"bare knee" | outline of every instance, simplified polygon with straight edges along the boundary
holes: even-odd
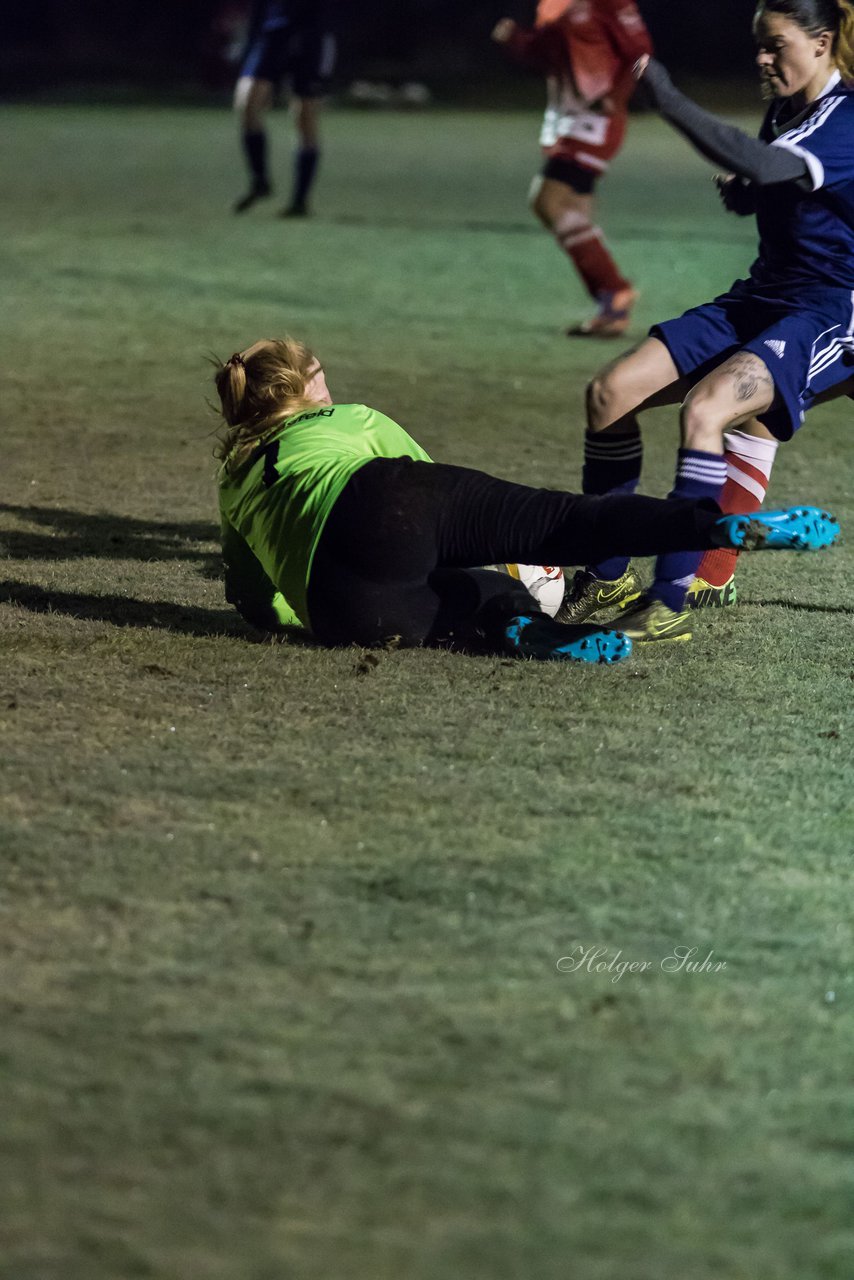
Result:
[[[320,104],[317,99],[295,99],[294,110],[294,121],[301,145],[305,147],[315,147],[319,145],[319,124]]]
[[[267,83],[245,75],[238,80],[234,96],[234,108],[239,118],[243,130],[254,131],[263,127],[265,115],[270,103],[270,94]]]
[[[577,222],[579,226],[589,224],[590,212],[592,202],[590,197],[580,194],[564,183],[538,175],[533,181],[529,193],[529,205],[532,211],[549,229],[557,231],[560,223],[566,220]]]
[[[636,408],[627,392],[619,365],[612,365],[597,374],[589,383],[586,390],[586,399],[588,427],[594,431],[599,431],[616,422]]]
[[[551,225],[551,203],[545,188],[545,184],[541,175],[537,175],[532,181],[528,195],[528,201],[531,212],[543,223],[548,227]]]
[[[626,428],[637,426],[635,415],[645,408],[679,403],[684,390],[670,353],[661,341],[655,338],[647,338],[636,347],[623,354],[597,374],[587,388],[588,426],[596,432],[624,421]]]
[[[683,447],[704,452],[723,453],[723,433],[731,424],[731,415],[728,409],[714,393],[700,386],[689,392],[683,403],[680,417]]]
[[[250,113],[250,101],[253,96],[252,90],[254,82],[252,77],[243,76],[238,79],[234,93],[233,108],[241,124],[245,129]]]
[[[687,395],[683,403],[681,421],[684,445],[689,448],[711,452],[723,452],[723,431],[750,421],[773,405],[776,393],[773,379],[765,362],[750,351],[743,350],[732,356],[694,387]]]

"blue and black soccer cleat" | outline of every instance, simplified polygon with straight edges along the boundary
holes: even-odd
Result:
[[[841,527],[832,515],[816,507],[794,507],[786,510],[763,512],[752,515],[726,515],[717,520],[716,527],[727,541],[723,544],[740,550],[783,549],[803,551],[818,550],[831,546],[839,537]]]
[[[505,647],[510,654],[523,658],[552,661],[558,660],[610,665],[628,658],[632,650],[632,642],[619,631],[608,630],[594,625],[569,625],[558,623],[546,615],[520,615],[511,619],[504,628]]]

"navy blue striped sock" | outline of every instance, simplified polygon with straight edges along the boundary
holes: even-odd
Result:
[[[675,485],[668,497],[687,499],[719,499],[726,479],[726,463],[723,455],[688,449],[679,449]],[[671,552],[658,557],[655,568],[655,576],[648,594],[678,612],[683,608],[687,591],[703,556],[703,551]]]
[[[616,493],[633,493],[637,488],[641,474],[643,451],[639,428],[632,431],[618,434],[588,431],[585,436],[585,448],[582,487],[584,494],[602,495]],[[614,581],[625,573],[629,564],[629,557],[613,557],[588,568],[592,574],[605,580]]]

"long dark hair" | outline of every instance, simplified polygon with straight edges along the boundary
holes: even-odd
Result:
[[[849,0],[759,0],[756,13],[758,17],[765,13],[776,13],[787,18],[811,36],[817,36],[826,31],[834,33],[833,54],[835,63],[843,79],[847,81],[854,81],[854,4]]]

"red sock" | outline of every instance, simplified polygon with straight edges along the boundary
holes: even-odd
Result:
[[[590,222],[584,214],[573,210],[561,214],[552,228],[560,246],[572,260],[590,295],[597,300],[602,293],[615,293],[632,286],[621,274],[605,243],[601,229]]]
[[[735,430],[725,434],[725,456],[728,477],[718,501],[724,514],[751,513],[759,510],[764,502],[778,442]],[[718,549],[706,552],[697,570],[697,576],[713,586],[723,586],[734,575],[738,554],[735,550]]]

